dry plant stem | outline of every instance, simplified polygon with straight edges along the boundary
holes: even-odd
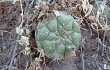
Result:
[[[20,0],[20,4],[22,13],[21,14],[22,20],[20,26],[22,29],[23,21],[24,21],[23,18],[23,11],[22,0]]]
[[[32,1],[29,5],[28,3],[30,2],[27,2],[27,3],[24,13],[28,13],[26,15],[27,20],[26,18],[26,25],[28,29],[29,18],[30,10],[34,2],[34,0],[32,0]]]
[[[28,65],[29,63],[27,61],[25,70],[28,70]]]
[[[85,63],[84,58],[84,53],[82,53],[81,56],[82,62],[83,70],[85,70],[85,68],[84,61]]]
[[[82,47],[84,47],[83,43],[80,44],[82,44],[81,51],[82,55],[81,53],[81,58],[82,62],[83,70],[85,70],[85,64],[84,61],[85,63],[84,58],[84,52],[85,52],[87,48],[86,48],[83,52]]]
[[[15,45],[12,57],[8,70],[11,70],[12,64],[15,57],[15,53],[17,49],[17,45],[18,45],[16,41],[16,45]]]
[[[105,44],[105,36],[107,28],[106,27],[104,31],[103,42],[102,41],[103,45],[102,56],[104,56]],[[106,16],[105,26],[107,26],[107,18]]]
[[[32,1],[29,6],[31,8],[34,2],[34,0],[32,0]]]
[[[24,12],[25,14],[28,8],[29,2],[28,0],[27,0],[25,0],[26,5],[25,8]]]
[[[105,45],[104,47],[105,43],[105,36],[107,28],[106,29],[107,23],[108,19],[107,21],[107,15],[105,15],[105,29],[103,39],[103,43],[102,41],[103,45],[102,56],[104,56],[104,55]],[[106,4],[107,0],[105,0],[103,1],[104,5]]]
[[[105,44],[105,39],[106,29],[104,32],[103,43],[102,55],[103,56],[104,56]]]

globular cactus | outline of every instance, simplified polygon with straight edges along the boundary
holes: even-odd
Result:
[[[39,22],[36,30],[35,31],[35,36],[36,42],[38,46],[38,48],[40,48],[44,50],[45,55],[49,58],[55,59],[56,58],[61,58],[61,59],[66,57],[69,56],[70,53],[72,49],[77,48],[79,46],[81,39],[80,29],[79,25],[72,16],[68,15],[64,13],[60,12],[60,15],[55,18],[47,18],[42,20],[42,22]]]

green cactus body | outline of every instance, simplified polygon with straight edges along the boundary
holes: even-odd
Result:
[[[45,54],[48,58],[64,58],[68,56],[69,56],[70,52],[71,49],[76,48],[79,46],[81,39],[81,37],[80,28],[78,24],[73,17],[64,13],[60,12],[60,15],[55,18],[51,19],[53,18],[47,18],[42,20],[42,22],[39,22],[37,28],[35,32],[35,36],[36,42],[39,48],[43,49]]]

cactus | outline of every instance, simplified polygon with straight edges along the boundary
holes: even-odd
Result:
[[[79,45],[81,40],[81,36],[80,29],[79,25],[72,16],[68,15],[65,13],[60,12],[60,15],[55,18],[46,18],[41,21],[43,22],[39,22],[36,30],[35,31],[35,36],[36,42],[38,46],[38,48],[40,48],[44,50],[45,55],[49,58],[55,59],[56,58],[61,58],[61,59],[66,57],[69,56],[70,53],[72,49],[77,48]]]

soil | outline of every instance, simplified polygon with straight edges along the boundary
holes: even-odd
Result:
[[[110,36],[110,30],[107,30],[106,33],[104,30],[99,31],[99,35],[98,37],[98,33],[91,28],[90,29],[90,25],[87,25],[88,23],[84,21],[86,26],[81,25],[81,33],[83,37],[83,39],[77,51],[76,52],[76,56],[67,58],[68,59],[63,59],[58,61],[54,61],[52,62],[51,60],[47,59],[46,64],[48,68],[48,69],[44,67],[43,70],[104,70],[104,65],[107,65],[108,70],[110,70]],[[20,13],[21,13],[20,9],[19,4],[14,5],[9,2],[1,2],[0,5],[0,70],[7,70],[9,66],[12,59],[12,55],[15,47],[16,45],[17,36],[16,31],[15,32],[17,26],[19,25],[20,17]],[[38,50],[37,52],[34,48],[38,45],[35,44],[34,31],[35,28],[32,26],[30,26],[31,31],[29,35],[30,39],[29,38],[31,50],[33,53],[32,55],[28,55],[28,56],[21,53],[24,47],[20,45],[18,47],[17,45],[17,50],[15,56],[11,69],[12,70],[35,70],[35,69],[34,69],[30,68],[29,64],[33,63],[35,58],[39,55]],[[104,33],[105,32],[105,38],[104,45],[101,42],[103,41]],[[109,21],[110,21],[109,17],[110,15],[108,15],[108,25],[110,25]],[[34,21],[29,24],[32,25],[37,21],[35,21]],[[37,70],[41,70],[40,69],[36,69]],[[69,12],[70,14],[70,11],[66,11]],[[33,66],[36,66],[36,62],[35,65]],[[28,69],[25,68],[29,67],[28,68]],[[78,12],[73,12],[76,13]],[[43,67],[43,64],[42,65]]]

